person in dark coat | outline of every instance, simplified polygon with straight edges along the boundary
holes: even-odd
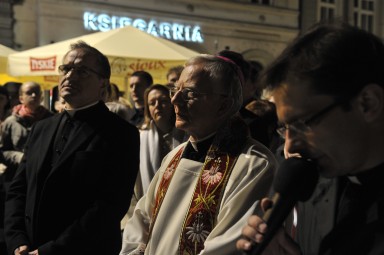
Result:
[[[28,139],[23,159],[9,188],[7,195],[5,214],[5,234],[9,254],[58,255],[64,254],[79,255],[117,255],[121,247],[120,221],[128,208],[139,167],[139,134],[136,128],[108,110],[102,101],[102,94],[109,84],[110,68],[107,58],[96,49],[83,42],[72,44],[59,69],[60,77],[59,92],[66,102],[65,111],[50,118],[38,122],[33,126]]]

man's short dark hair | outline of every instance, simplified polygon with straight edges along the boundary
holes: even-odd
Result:
[[[80,49],[85,51],[85,52],[95,56],[99,67],[97,71],[101,74],[102,78],[109,79],[111,75],[111,70],[109,62],[107,57],[98,50],[90,45],[83,41],[79,41],[70,45],[70,51]],[[65,58],[69,52],[63,57]]]
[[[147,85],[147,87],[153,84],[153,80],[152,75],[145,71],[136,71],[130,76],[133,77],[138,77],[143,80],[144,80]]]
[[[280,86],[284,82],[295,84],[294,80],[299,80],[309,82],[316,93],[330,95],[340,99],[349,99],[356,95],[366,84],[374,83],[384,87],[384,46],[382,41],[377,37],[370,33],[343,23],[337,22],[338,23],[320,24],[316,25],[305,33],[294,40],[283,52],[264,72],[262,81],[270,90]]]

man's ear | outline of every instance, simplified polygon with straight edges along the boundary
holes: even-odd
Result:
[[[233,98],[229,97],[225,97],[218,111],[219,116],[221,116],[225,115],[229,112],[232,107],[234,103],[234,102]]]
[[[384,88],[376,84],[367,84],[361,91],[358,96],[359,109],[360,109],[363,116],[367,122],[371,122],[374,121],[379,118],[383,115],[384,107]]]
[[[103,79],[99,82],[101,82],[100,90],[101,98],[103,101],[107,101],[108,97],[108,93],[107,89],[109,85],[110,87],[110,83],[109,79]]]
[[[101,83],[101,88],[103,88],[104,89],[108,87],[110,83],[109,79],[101,79],[102,85]]]

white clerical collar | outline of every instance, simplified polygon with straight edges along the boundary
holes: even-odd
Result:
[[[74,117],[74,116],[76,112],[77,111],[89,108],[97,104],[99,102],[97,101],[95,102],[90,104],[79,108],[73,109],[68,109],[64,108],[67,113],[72,117]]]
[[[355,176],[348,176],[348,179],[353,183],[361,185],[361,183],[357,177]]]
[[[198,150],[197,144],[204,141],[209,139],[217,133],[215,132],[201,139],[194,141],[193,142],[190,136],[189,141],[190,142],[195,151],[199,151]]]

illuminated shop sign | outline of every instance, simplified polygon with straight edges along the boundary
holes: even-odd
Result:
[[[54,57],[46,58],[36,58],[30,57],[30,69],[32,72],[35,71],[54,71],[56,67],[56,56],[52,56]]]
[[[165,22],[158,22],[152,19],[150,20],[145,20],[140,18],[134,19],[129,17],[113,16],[106,14],[102,14],[91,12],[84,12],[83,18],[84,24],[85,29],[93,31],[107,31],[113,29],[120,28],[126,26],[132,26],[137,28],[148,33],[157,37],[161,37],[172,40],[177,41],[187,41],[192,42],[203,43],[204,41],[201,32],[200,26],[185,25],[177,23]]]

